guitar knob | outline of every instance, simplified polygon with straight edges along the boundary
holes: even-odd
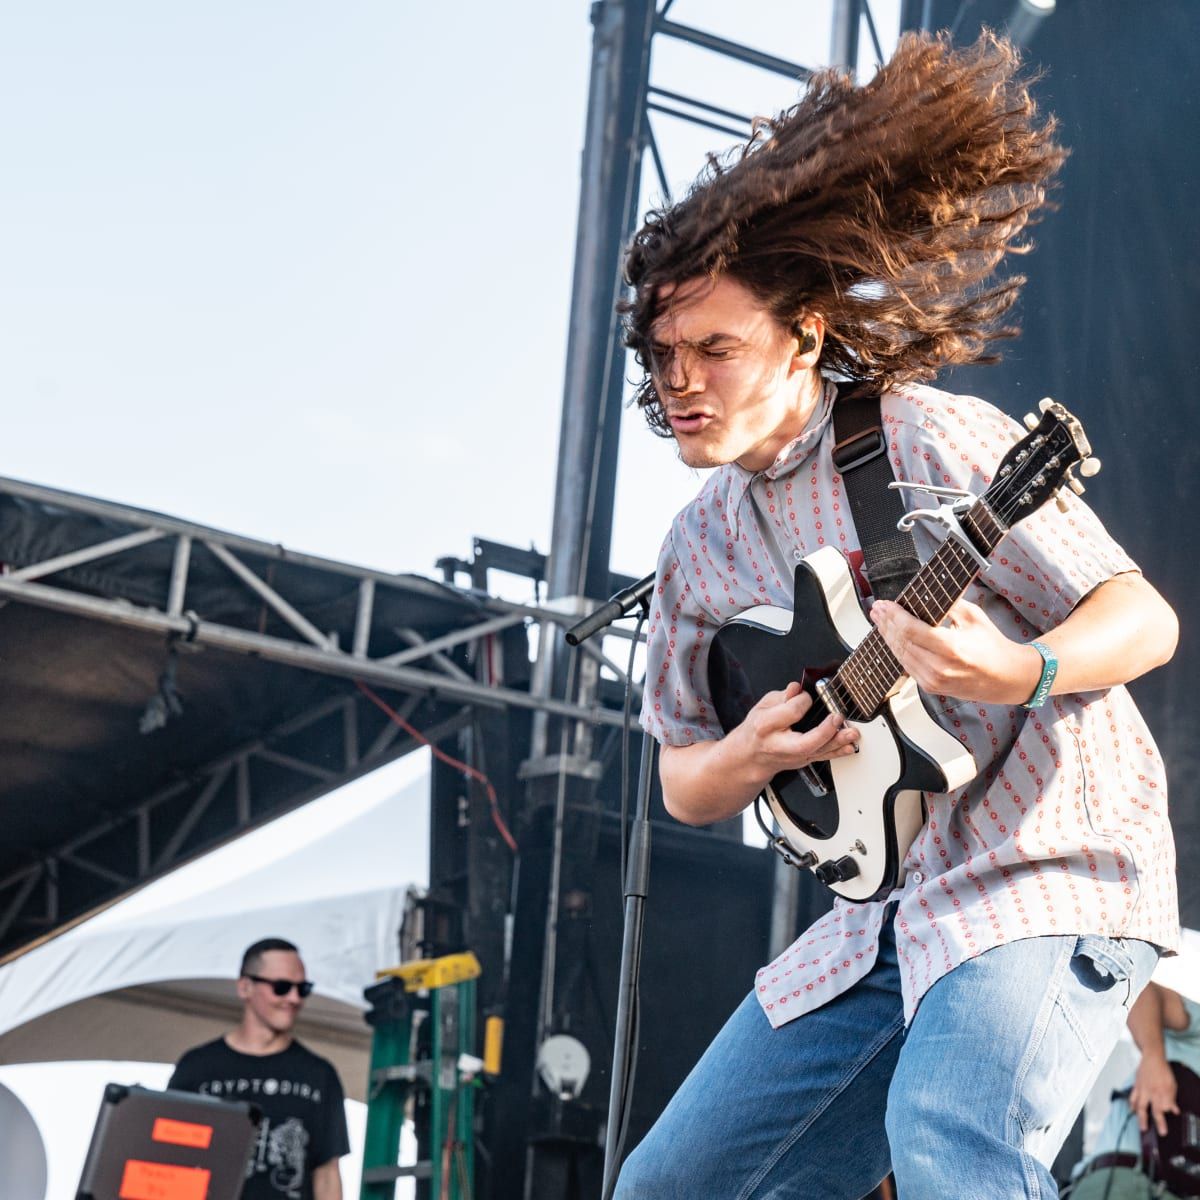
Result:
[[[859,874],[859,865],[853,857],[846,855],[837,860],[827,860],[815,868],[816,877],[823,885],[827,886],[854,878]]]
[[[1036,429],[1039,423],[1039,419],[1034,413],[1026,413],[1022,419],[1023,423],[1027,429],[1032,430]]]
[[[1100,460],[1093,456],[1089,456],[1080,463],[1078,468],[1081,475],[1088,478],[1094,477],[1101,469],[1102,464]]]

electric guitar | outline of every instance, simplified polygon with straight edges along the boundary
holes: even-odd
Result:
[[[810,870],[833,892],[853,902],[882,898],[902,881],[902,860],[925,820],[924,792],[949,792],[965,786],[978,772],[971,754],[926,711],[921,695],[865,615],[844,556],[831,546],[807,556],[796,568],[794,607],[754,606],[720,625],[709,653],[708,680],[718,720],[726,734],[738,725],[763,695],[798,680],[815,702],[796,730],[807,731],[835,710],[860,732],[859,753],[776,774],[757,800],[767,805],[780,833],[767,830],[772,845],[791,865]],[[919,488],[956,501],[910,512],[901,524],[906,529],[921,519],[944,527],[948,536],[897,597],[904,609],[932,625],[940,624],[1014,523],[1043,505],[1065,482],[1078,494],[1084,487],[1071,470],[1088,477],[1100,470],[1079,422],[1064,407],[1048,399],[1041,402],[1041,417],[1025,417],[1030,432],[1006,454],[982,497],[940,488]]]
[[[1176,1103],[1180,1112],[1166,1114],[1167,1134],[1158,1136],[1153,1120],[1142,1137],[1142,1155],[1152,1179],[1165,1181],[1175,1196],[1182,1197],[1200,1197],[1200,1078],[1188,1066],[1172,1060],[1169,1065],[1175,1077],[1177,1086]]]

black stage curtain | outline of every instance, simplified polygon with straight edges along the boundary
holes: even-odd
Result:
[[[1183,625],[1179,650],[1172,664],[1132,686],[1168,765],[1184,924],[1200,929],[1200,748],[1196,734],[1200,705],[1189,688],[1200,676],[1200,637],[1189,602],[1200,581],[1192,524],[1200,514],[1200,440],[1191,416],[1196,403],[1200,267],[1195,200],[1200,179],[1199,105],[1194,88],[1200,76],[1200,5],[1188,0],[1156,0],[1137,6],[1112,0],[1059,0],[1056,12],[1041,23],[1025,54],[1046,73],[1036,89],[1040,102],[1060,118],[1062,140],[1072,151],[1056,195],[1060,208],[1034,230],[1035,252],[1015,265],[1030,278],[1019,312],[1023,336],[1007,348],[1001,365],[955,372],[947,386],[986,397],[1018,417],[1046,394],[1060,400],[1080,417],[1105,468],[1088,486],[1087,498],[1146,574],[1176,607]],[[969,6],[972,22],[961,21],[955,40],[971,39],[982,20],[1001,28],[1012,3]],[[935,6],[935,22],[949,26],[961,6],[956,1]]]

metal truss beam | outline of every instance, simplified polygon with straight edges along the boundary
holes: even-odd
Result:
[[[165,612],[120,601],[106,600],[61,588],[21,582],[0,575],[0,596],[37,606],[157,633],[179,635],[188,641],[320,673],[461,702],[474,703],[497,709],[517,707],[610,726],[624,723],[620,714],[596,704],[574,704],[509,688],[461,680],[450,675],[354,656],[335,649],[307,645],[281,638],[196,619],[194,615],[171,616]],[[410,651],[414,657],[427,657],[423,646]],[[561,614],[552,614],[553,623],[564,624]],[[506,618],[504,625],[515,623]]]
[[[423,745],[390,722],[369,747],[359,745],[360,713],[372,707],[356,692],[323,703],[199,768],[189,778],[156,792],[124,814],[100,820],[0,882],[0,945],[18,928],[28,929],[31,937],[43,936],[59,925],[63,915],[76,923],[96,910],[80,914],[59,913],[59,891],[70,875],[82,874],[101,879],[124,894],[215,847],[413,751]],[[277,750],[276,744],[323,723],[341,730],[340,771]],[[303,784],[284,801],[259,799],[254,786],[255,763],[292,772]],[[235,801],[233,822],[225,826],[220,837],[198,840],[194,835],[203,817],[220,797],[232,795]],[[137,847],[134,871],[121,871],[105,860],[100,842],[116,832],[124,835]],[[472,724],[475,710],[466,705],[422,732],[434,744]],[[28,948],[24,947],[0,959],[0,966]],[[408,715],[421,699],[413,696]],[[186,802],[185,814],[179,817],[179,805]]]
[[[485,685],[463,668],[462,649],[475,649],[480,657],[490,653],[491,640],[515,626],[535,627],[540,640],[580,615],[575,601],[552,606],[519,604],[417,578],[404,577],[292,552],[281,547],[123,505],[0,478],[0,494],[103,520],[120,535],[98,534],[96,543],[38,560],[0,565],[0,604],[16,602],[256,658],[401,694],[394,704],[401,718],[411,719],[424,704],[437,724],[422,730],[434,742],[467,727],[485,710],[525,709],[620,728],[624,715],[599,703],[582,704],[531,694],[515,686]],[[225,841],[414,749],[418,745],[393,722],[380,727],[378,713],[357,690],[327,702],[116,814],[97,819],[0,879],[0,945],[46,935],[87,915],[78,911],[84,896],[89,912]],[[286,596],[272,582],[274,563],[299,564],[358,585],[348,649],[323,627],[317,604]],[[390,612],[399,592],[426,606],[444,597],[470,623],[432,638],[415,628],[380,624],[381,596],[389,592]],[[225,601],[238,588],[279,618],[268,629],[234,625],[213,617],[203,607]],[[168,570],[161,578],[160,604],[146,602],[143,546],[166,542]],[[318,761],[286,739],[308,728],[334,721],[341,735],[320,729],[326,750]],[[79,577],[62,574],[104,560],[103,594],[80,590]],[[229,572],[222,600],[211,602],[211,561]],[[608,671],[623,681],[625,672],[598,649],[591,652]],[[205,559],[205,589],[191,586],[199,552]],[[386,641],[387,654],[370,654],[372,639]],[[131,556],[135,570],[125,570],[120,556]]]
[[[394,689],[494,708],[519,707],[606,725],[621,725],[622,716],[595,703],[580,705],[505,687],[481,685],[445,659],[441,651],[479,642],[509,627],[526,622],[540,626],[543,632],[575,622],[578,612],[470,596],[486,619],[425,642],[412,630],[399,636],[412,643],[407,649],[374,659],[367,654],[374,601],[381,586],[428,595],[428,583],[308,556],[145,511],[1,478],[0,491],[138,527],[134,532],[37,563],[23,564],[0,575],[0,598],[183,639],[304,669]],[[235,550],[275,560],[309,565],[359,579],[359,599],[352,647],[348,652],[242,561]],[[171,574],[162,609],[94,596],[46,580],[50,575],[102,558],[111,560],[154,540],[175,539]],[[196,545],[204,545],[241,585],[281,617],[297,638],[252,631],[205,619],[203,614],[186,608],[189,565]]]
[[[793,62],[703,31],[668,20],[661,12],[654,24],[654,32],[695,45],[740,62],[802,82],[811,77],[811,70]]]

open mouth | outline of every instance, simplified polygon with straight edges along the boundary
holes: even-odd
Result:
[[[693,434],[700,431],[713,421],[714,417],[710,414],[702,411],[674,413],[669,414],[668,419],[674,434]]]

